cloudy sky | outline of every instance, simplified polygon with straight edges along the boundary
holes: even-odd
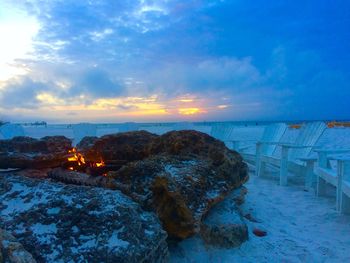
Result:
[[[349,101],[350,97],[350,2],[346,0],[217,0],[153,0],[117,0],[0,0],[0,119],[15,121],[45,120],[52,122],[79,122],[83,121],[104,122],[136,121],[219,120],[284,120],[317,119],[347,119],[350,115]]]

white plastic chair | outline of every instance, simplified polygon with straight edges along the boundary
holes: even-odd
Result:
[[[3,139],[12,139],[13,137],[20,136],[25,136],[24,130],[22,126],[19,124],[18,124],[7,123],[0,126],[0,134]]]

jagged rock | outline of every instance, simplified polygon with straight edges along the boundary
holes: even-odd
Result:
[[[171,237],[183,239],[199,231],[201,220],[213,205],[220,201],[232,190],[239,187],[248,180],[247,167],[239,154],[226,148],[223,143],[203,133],[195,131],[174,131],[158,136],[145,131],[137,131],[103,136],[99,138],[86,136],[76,148],[83,153],[86,161],[98,161],[102,159],[107,163],[114,165],[118,162],[125,162],[120,170],[108,173],[108,178],[90,177],[85,174],[56,169],[50,173],[50,177],[66,183],[105,187],[113,189],[118,189],[139,203],[144,209],[155,211],[161,220],[165,229]]]
[[[132,161],[144,159],[144,158],[149,156],[148,149],[148,145],[158,136],[145,131],[133,131],[129,132],[107,135],[103,136],[94,141],[92,147],[87,146],[90,142],[94,140],[93,138],[87,139],[83,139],[81,143],[76,148],[83,153],[87,161],[98,161],[102,159],[106,161],[120,160],[124,160],[129,162]]]
[[[33,257],[29,252],[25,250],[21,243],[19,243],[16,239],[16,238],[6,231],[0,229],[0,262],[19,263],[36,263],[35,259]]]
[[[10,140],[0,140],[0,168],[6,169],[7,168],[26,168],[37,169],[55,167],[60,166],[62,162],[66,160],[68,150],[71,149],[71,140],[63,136],[48,136],[50,137],[45,137],[39,140],[28,137],[16,137]]]
[[[232,190],[240,186],[248,180],[247,167],[239,154],[226,148],[223,143],[203,133],[195,131],[175,131],[159,136],[143,131],[138,131],[105,136],[96,140],[92,147],[84,147],[84,154],[87,159],[120,160],[125,160],[126,164],[118,171],[110,172],[108,176],[115,179],[114,186],[141,204],[143,208],[155,211],[161,220],[165,229],[171,237],[183,239],[198,232],[201,219],[213,205],[220,201]]]
[[[106,190],[99,188],[81,186],[65,185],[44,180],[38,180],[6,174],[0,174],[0,227],[11,232],[29,253],[39,262],[165,262],[168,254],[166,241],[167,235],[162,229],[158,218],[152,213],[143,211],[139,205],[118,191]]]
[[[129,196],[139,203],[146,209],[150,209],[156,212],[163,224],[164,228],[171,237],[183,239],[188,237],[198,232],[202,217],[207,213],[212,206],[220,201],[232,190],[240,186],[246,181],[248,177],[244,172],[245,166],[238,162],[227,169],[232,173],[220,173],[222,170],[215,168],[209,160],[200,158],[161,155],[148,158],[141,161],[129,163],[117,171],[108,174],[115,179],[115,186]]]
[[[207,162],[210,169],[214,171],[214,177],[218,180],[224,180],[231,189],[241,186],[248,178],[247,167],[242,158],[237,152],[229,150],[224,144],[224,143],[204,133],[190,130],[191,131],[175,131],[169,132],[155,139],[150,146],[150,154],[155,155],[162,154],[170,156],[180,156],[195,159],[203,160]]]
[[[213,246],[217,247],[226,248],[235,247],[239,246],[248,239],[248,229],[237,206],[237,196],[241,196],[241,192],[245,192],[244,188],[241,188],[234,191],[227,196],[225,200],[219,203],[212,208],[206,216],[202,223],[200,232],[201,236],[206,243]]]

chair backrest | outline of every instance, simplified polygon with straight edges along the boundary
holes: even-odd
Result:
[[[11,139],[14,137],[19,136],[23,136],[25,135],[24,130],[22,126],[18,124],[7,123],[0,126],[0,134],[3,136],[0,136],[1,137],[4,139]]]
[[[142,126],[137,130],[142,130],[147,131],[154,134],[161,135],[168,132],[173,130],[173,127],[170,125],[165,126],[161,125],[155,125],[153,126]]]
[[[95,124],[85,123],[78,123],[80,124],[76,124],[72,125],[73,131],[74,140],[73,138],[73,144],[76,145],[81,141],[81,139],[87,136],[97,136],[97,128]]]
[[[138,131],[139,129],[139,124],[137,123],[131,122],[127,122],[125,123],[121,123],[118,128],[119,130],[119,132],[125,132],[134,131]]]
[[[312,149],[316,144],[319,139],[326,129],[327,127],[325,123],[323,122],[310,122],[304,125],[303,125],[297,138],[294,144],[298,146],[310,146],[306,148],[292,148],[289,153],[289,159],[294,160],[298,158],[305,157],[306,157],[311,153]]]
[[[229,140],[234,130],[235,126],[230,124],[214,124],[211,129],[211,136],[217,139],[222,141],[226,141]]]
[[[279,142],[286,131],[288,127],[287,124],[283,123],[275,123],[269,125],[265,127],[261,140],[263,142]],[[273,155],[273,154],[277,147],[277,145],[262,144],[261,154],[269,156]]]
[[[222,124],[213,124],[211,128],[211,130],[210,135],[215,138],[218,139],[222,136],[223,130],[224,125]]]
[[[178,122],[173,125],[172,129],[177,131],[182,130],[193,130],[194,128],[194,124],[191,122]]]
[[[97,131],[96,133],[97,137],[101,137],[105,135],[115,134],[119,132],[119,128],[117,127],[97,127]]]
[[[192,128],[195,130],[200,132],[205,133],[209,135],[211,134],[211,131],[212,127],[208,125],[196,125]]]

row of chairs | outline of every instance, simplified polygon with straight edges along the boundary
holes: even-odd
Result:
[[[279,169],[279,175],[280,185],[285,186],[288,182],[288,174],[294,174],[301,175],[305,180],[305,188],[308,189],[314,187],[318,196],[326,195],[328,186],[332,186],[336,191],[336,206],[337,210],[343,213],[350,213],[350,158],[342,156],[339,154],[350,153],[350,149],[321,149],[316,147],[318,141],[325,131],[327,127],[324,122],[311,122],[302,126],[297,137],[293,143],[283,141],[283,139],[288,127],[285,123],[278,123],[270,125],[266,127],[262,136],[255,144],[256,149],[254,153],[247,153],[239,146],[244,141],[233,141],[231,145],[234,145],[236,150],[240,152],[246,162],[255,165],[256,176],[264,176],[265,172],[267,166]],[[336,162],[336,169],[332,168],[331,161]],[[311,153],[318,153],[317,157],[313,157]]]

